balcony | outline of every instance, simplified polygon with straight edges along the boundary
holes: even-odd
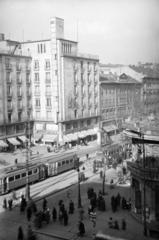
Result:
[[[7,84],[12,84],[12,79],[11,78],[7,78]]]
[[[12,112],[13,111],[13,107],[12,102],[8,102],[7,106],[8,112]]]
[[[22,78],[17,78],[17,84],[21,84],[22,82]]]
[[[76,72],[78,71],[78,65],[76,64],[74,64],[73,68],[75,73]]]
[[[51,96],[52,95],[52,91],[46,91],[45,94],[47,96]]]
[[[7,92],[7,96],[8,100],[12,99],[13,94],[11,93],[13,92]]]
[[[8,63],[7,62],[5,66],[7,71],[11,71],[12,69],[12,64]]]
[[[34,94],[36,96],[40,96],[40,91],[35,91]]]
[[[21,67],[18,63],[16,66],[16,71],[19,72],[23,69]]]
[[[31,67],[27,65],[26,68],[26,72],[30,73],[31,69]]]
[[[128,169],[130,170],[131,174],[136,176],[140,179],[144,180],[144,177],[146,181],[157,182],[155,181],[159,182],[159,166],[154,168],[151,168],[147,167],[143,168],[143,165],[141,163],[137,162],[127,162]]]

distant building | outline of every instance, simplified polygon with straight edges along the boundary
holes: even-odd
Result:
[[[119,76],[124,73],[130,76],[138,81],[142,83],[141,98],[141,103],[139,107],[138,105],[138,112],[140,112],[140,116],[143,117],[147,116],[151,114],[159,115],[159,74],[158,65],[153,68],[152,64],[148,64],[136,66],[113,65],[107,64],[101,64],[100,66],[100,70],[101,72],[106,74],[111,73],[115,74]]]
[[[33,115],[35,122],[35,138],[40,138],[45,143],[77,141],[78,138],[83,138],[88,137],[93,139],[97,138],[99,126],[99,57],[86,54],[78,54],[78,42],[64,39],[64,20],[56,17],[51,19],[50,24],[51,38],[45,40],[22,42],[22,50],[30,54],[32,58],[32,62],[31,66],[32,70],[32,81],[33,103]]]
[[[100,106],[101,124],[101,128],[106,131],[102,133],[102,144],[107,144],[107,132],[109,136],[120,132],[122,128],[124,120],[131,116],[135,114],[137,105],[140,104],[140,98],[141,84],[137,81],[129,76],[125,74],[123,74],[118,77],[117,75],[113,74],[101,74],[100,77]]]
[[[30,128],[30,134],[32,134],[32,105],[31,96],[32,98],[31,90],[30,65],[31,61],[31,57],[27,56],[21,54],[20,46],[19,42],[9,40],[5,40],[3,33],[0,36],[0,110],[0,147],[5,147],[9,146],[11,148],[17,145],[20,145],[18,138],[23,142],[25,142],[26,138],[27,123],[31,121]]]

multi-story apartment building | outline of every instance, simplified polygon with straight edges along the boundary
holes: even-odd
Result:
[[[104,131],[109,132],[109,134],[118,132],[122,126],[123,121],[130,116],[132,116],[136,111],[136,106],[141,103],[140,102],[140,98],[141,84],[137,81],[129,76],[125,75],[127,74],[122,74],[122,75],[118,77],[117,75],[109,74],[101,74],[100,77],[100,100],[101,104],[100,108],[101,122],[101,128],[106,130]],[[102,138],[102,144],[106,144],[107,135],[103,131]]]
[[[33,126],[32,118],[31,85],[30,73],[30,69],[31,57],[27,56],[22,56],[20,48],[20,44],[21,43],[9,40],[5,40],[3,33],[0,36],[0,110],[0,146],[4,147],[9,145],[11,147],[16,145],[20,145],[20,143],[17,139],[17,136],[20,140],[25,141],[26,131],[28,121],[30,124],[30,131],[32,131],[32,124]]]
[[[134,66],[114,65],[107,65],[101,64],[100,67],[101,72],[106,73],[104,74],[110,73],[110,72],[119,76],[124,73],[130,76],[138,81],[142,84],[141,97],[141,102],[139,107],[138,105],[138,111],[140,111],[140,115],[145,117],[153,113],[153,114],[158,115],[159,113],[159,75],[158,71],[156,71],[155,67],[153,70],[152,66],[148,68],[146,67],[148,66]]]
[[[42,142],[53,142],[57,137],[59,142],[66,141],[77,140],[78,137],[85,137],[88,135],[97,135],[97,131],[99,127],[99,57],[85,54],[78,54],[78,42],[64,39],[64,20],[56,17],[51,19],[50,23],[51,35],[51,39],[36,41],[30,41],[22,43],[22,50],[31,54],[32,58],[32,76],[33,108],[33,114],[35,122],[35,134],[39,133],[43,134]]]

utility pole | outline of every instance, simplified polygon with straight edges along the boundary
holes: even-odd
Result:
[[[105,179],[106,165],[106,155],[103,151],[104,155],[104,166],[103,179],[102,192],[103,195],[105,195]]]
[[[82,207],[81,200],[81,195],[80,182],[80,173],[79,162],[79,158],[77,158],[77,162],[78,166],[77,165],[78,179],[78,208],[81,208]]]
[[[27,137],[26,144],[26,200],[29,201],[30,199],[30,193],[29,178],[29,169],[30,153],[30,124],[29,119],[26,124],[26,139]]]
[[[145,171],[145,150],[144,139],[144,135],[145,134],[141,133],[142,134],[143,148],[143,161],[144,175],[144,181],[143,194],[144,200],[143,198],[144,202],[143,203],[144,207],[143,205],[144,211],[144,217],[143,215],[144,219],[144,235],[147,236],[147,230],[146,215],[146,186]]]

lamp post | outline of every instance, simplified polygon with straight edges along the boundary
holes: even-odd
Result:
[[[105,179],[106,165],[106,154],[104,153],[105,158],[104,159],[104,168],[103,179],[102,190],[102,194],[105,195]]]
[[[30,123],[29,120],[26,124],[26,138],[27,136],[26,145],[26,200],[29,201],[30,199],[30,193],[29,178],[29,169],[30,153]],[[29,140],[28,138],[29,135]]]
[[[77,165],[78,179],[78,208],[81,208],[82,207],[81,200],[81,196],[80,183],[80,175],[79,162],[79,158],[77,158]]]
[[[145,150],[144,139],[144,135],[145,134],[141,133],[143,144],[143,161],[144,175],[144,181],[143,192],[143,196],[144,200],[143,198],[144,203],[143,201],[144,215],[143,213],[144,221],[144,235],[147,236],[147,230],[146,215],[146,186],[145,171]]]

